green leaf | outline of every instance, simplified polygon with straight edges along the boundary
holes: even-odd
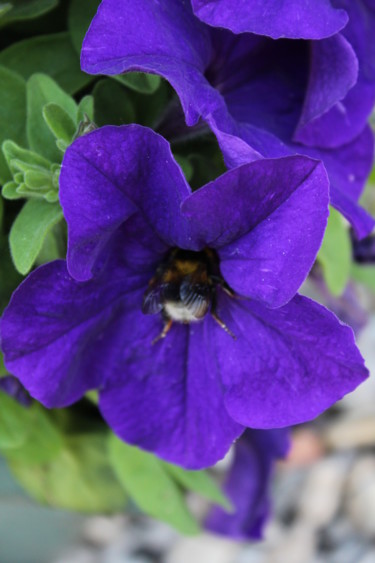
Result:
[[[375,265],[369,264],[362,264],[360,265],[356,263],[352,263],[350,275],[356,281],[364,285],[374,292],[375,292]]]
[[[35,402],[32,406],[26,409],[28,419],[24,422],[27,429],[27,439],[19,446],[6,453],[8,458],[27,464],[37,464],[49,462],[56,457],[63,446],[63,440],[61,434],[48,413],[41,405]]]
[[[60,106],[71,118],[75,123],[77,115],[77,106],[74,100],[67,94],[49,77],[43,74],[35,74],[27,81],[27,136],[30,148],[34,151],[41,154],[53,162],[61,162],[62,155],[56,145],[55,138],[44,120],[43,113],[44,106],[50,103],[54,103]]]
[[[43,116],[46,123],[56,139],[60,139],[68,144],[72,141],[76,128],[75,122],[65,110],[55,103],[49,103],[43,107]]]
[[[189,182],[191,179],[193,175],[194,171],[193,167],[188,158],[180,155],[174,154],[175,159],[180,166],[185,176],[187,182]]]
[[[9,12],[12,8],[12,4],[8,3],[3,3],[5,4],[0,5],[0,22],[2,17],[3,18],[7,12]]]
[[[19,447],[25,442],[29,431],[29,426],[30,414],[26,408],[22,406],[15,400],[0,390],[0,450],[6,450]]]
[[[0,196],[0,235],[2,231],[2,227],[4,212],[4,206],[3,201]]]
[[[10,169],[13,174],[19,171],[26,171],[30,169],[30,167],[36,169],[40,168],[43,169],[49,169],[51,165],[51,162],[35,152],[25,149],[19,146],[11,140],[6,140],[2,146],[3,153]]]
[[[94,119],[94,100],[93,96],[86,96],[81,99],[81,100],[78,105],[77,120],[78,123],[84,120],[85,116],[87,116],[92,122]]]
[[[0,377],[2,377],[6,375],[8,375],[8,371],[6,370],[4,362],[4,358],[3,354],[0,349]]]
[[[52,228],[47,234],[43,242],[43,244],[35,262],[37,266],[60,258],[64,258],[66,254],[66,251],[63,255],[60,248],[59,240],[57,240],[57,235]]]
[[[199,526],[187,508],[184,497],[174,481],[167,472],[162,462],[154,456],[122,442],[112,434],[109,439],[109,452],[110,460],[120,482],[125,490],[138,506],[142,510],[149,515],[166,522],[173,526],[181,532],[187,534],[194,534],[199,532]]]
[[[81,52],[82,42],[84,37],[101,1],[99,0],[71,0],[68,16],[68,28],[72,38],[72,42],[78,54]]]
[[[135,122],[135,114],[132,102],[129,96],[127,96],[126,89],[119,84],[109,79],[102,79],[95,86],[93,92],[95,103],[95,122],[99,126],[108,124],[121,125]]]
[[[10,232],[9,241],[12,258],[16,268],[21,274],[26,275],[33,265],[42,247],[45,238],[50,229],[60,221],[63,216],[61,208],[59,204],[50,204],[43,200],[33,199],[26,202],[13,224]]]
[[[26,84],[22,77],[4,67],[0,66],[0,82],[1,86],[0,91],[0,144],[7,139],[11,139],[20,144],[26,145]],[[2,153],[0,151],[0,183],[3,184],[11,179],[9,170]]]
[[[163,463],[167,470],[177,482],[181,484],[184,488],[193,492],[197,493],[208,500],[216,504],[221,506],[227,510],[234,509],[230,501],[224,494],[216,483],[205,470],[197,471],[187,470],[175,465],[167,463]]]
[[[60,508],[85,512],[116,512],[122,510],[126,502],[126,496],[117,480],[109,463],[106,451],[106,435],[98,434],[84,434],[65,437],[65,445],[50,462],[39,465],[31,465],[17,460],[7,459],[13,474],[29,493],[41,503]]]
[[[318,255],[317,259],[321,265],[324,278],[328,288],[331,293],[336,296],[341,295],[345,288],[349,279],[351,260],[351,247],[350,236],[348,231],[339,212],[331,207],[328,223],[323,242]]]
[[[58,0],[10,0],[12,1],[5,4],[5,10],[0,11],[0,27],[13,22],[33,19],[51,10],[58,5]]]
[[[160,76],[156,75],[149,74],[136,72],[129,72],[129,73],[113,76],[114,79],[120,82],[126,86],[139,93],[147,94],[151,94],[155,92],[159,88],[161,81]]]
[[[0,52],[0,64],[18,73],[26,80],[34,73],[43,73],[47,74],[52,78],[67,92],[72,94],[80,90],[92,81],[94,77],[82,72],[80,68],[79,58],[72,44],[70,34],[66,32],[54,34],[38,36],[15,43],[9,47]]]
[[[10,256],[8,239],[0,234],[0,314],[8,303],[11,294],[16,288],[22,280],[21,276],[15,269]]]

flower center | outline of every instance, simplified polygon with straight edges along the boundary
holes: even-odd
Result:
[[[169,253],[157,269],[155,275],[150,281],[147,289],[144,295],[142,308],[143,314],[152,314],[161,313],[166,321],[163,331],[155,341],[165,337],[174,322],[184,323],[185,324],[202,320],[209,311],[222,328],[231,334],[229,330],[216,315],[216,294],[219,286],[233,297],[232,292],[225,282],[220,273],[219,260],[215,251],[211,249],[205,249],[200,252],[191,251],[174,248]]]

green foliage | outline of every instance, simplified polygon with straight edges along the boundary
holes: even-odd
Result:
[[[37,257],[42,248],[44,240],[47,234],[63,217],[62,211],[58,203],[52,204],[42,200],[34,199],[30,199],[23,207],[12,226],[9,237],[10,248],[13,261],[18,271],[24,275],[29,272]]]
[[[137,92],[145,94],[153,94],[159,88],[161,81],[160,76],[136,72],[127,73],[119,75],[112,77],[116,80],[124,84],[131,89]]]
[[[199,530],[199,526],[187,508],[184,497],[181,491],[165,468],[164,464],[155,456],[128,445],[111,435],[109,442],[109,457],[115,472],[124,489],[137,505],[142,510],[147,514],[166,522],[185,534],[196,534]]]
[[[83,39],[94,16],[100,3],[100,0],[71,0],[68,15],[68,28],[72,38],[72,42],[78,54],[80,53]]]
[[[15,43],[0,53],[0,64],[16,72],[26,80],[34,73],[43,73],[47,74],[52,78],[68,93],[73,94],[88,84],[94,78],[80,71],[79,57],[71,42],[70,34],[66,32],[55,34],[38,36]]]
[[[51,10],[58,5],[58,0],[11,0],[10,2],[6,2],[5,5],[0,6],[0,27],[14,22],[33,19]]]
[[[54,136],[44,119],[43,112],[43,107],[50,103],[54,103],[58,105],[75,121],[77,116],[77,105],[73,99],[56,84],[52,78],[42,74],[35,74],[27,81],[27,138],[30,149],[44,156],[52,162],[61,162],[62,155],[56,145]]]
[[[0,144],[7,139],[11,139],[22,145],[26,145],[26,84],[22,77],[6,68],[0,65],[0,82],[1,86],[0,91]],[[2,184],[11,179],[10,172],[3,156],[0,151],[0,183]]]
[[[45,122],[56,139],[60,139],[68,145],[71,141],[76,131],[76,123],[68,113],[60,106],[52,102],[43,107],[43,115]]]
[[[18,446],[4,452],[8,459],[15,462],[20,462],[29,465],[48,463],[58,455],[63,446],[63,438],[61,433],[48,412],[39,404],[35,402],[29,407],[23,407],[19,405],[23,410],[23,419],[27,432],[25,439]]]
[[[28,463],[8,457],[10,468],[17,479],[32,496],[41,503],[61,508],[89,513],[104,512],[113,512],[122,510],[126,502],[126,495],[118,482],[108,461],[106,450],[106,434],[102,433],[84,433],[86,434],[64,435],[62,446],[53,458],[47,462],[39,463]]]
[[[0,390],[0,451],[2,452],[14,448],[18,448],[25,443],[29,430],[30,414],[27,409],[23,407],[15,400]]]
[[[194,172],[193,166],[187,157],[185,157],[178,155],[174,154],[175,159],[180,166],[185,176],[187,182],[188,182],[192,179]]]
[[[2,377],[8,374],[7,370],[6,369],[4,363],[4,358],[2,353],[0,349],[0,377]]]
[[[214,480],[210,476],[208,472],[203,470],[197,471],[187,470],[175,465],[163,462],[163,464],[166,469],[179,484],[185,489],[196,493],[217,505],[221,506],[227,510],[231,510],[233,508],[228,498],[223,493]]]
[[[341,215],[334,209],[330,207],[330,214],[327,227],[322,245],[317,258],[322,268],[323,275],[328,288],[333,295],[337,296],[341,295],[345,288],[349,279],[351,260],[351,244],[349,232],[343,221]]]
[[[81,99],[78,105],[77,116],[77,122],[79,123],[86,118],[92,121],[94,120],[94,99],[92,95],[87,95]]]
[[[130,97],[127,93],[124,87],[110,79],[102,79],[95,86],[93,92],[95,103],[95,122],[99,127],[106,124],[121,125],[136,121],[135,111]]]
[[[372,291],[375,292],[375,265],[369,264],[360,264],[352,263],[351,268],[350,274],[353,279],[358,282],[364,285]]]
[[[52,229],[63,217],[58,201],[59,177],[63,153],[75,137],[92,129],[93,125],[90,120],[94,112],[92,96],[85,96],[78,105],[67,93],[63,91],[53,79],[43,74],[33,74],[27,83],[27,117],[26,126],[29,149],[22,148],[12,140],[5,141],[2,146],[4,162],[11,179],[4,184],[1,194],[7,199],[16,199],[25,198],[29,200],[24,206],[16,218],[10,231],[9,240],[12,258],[17,270],[24,275],[29,272],[36,261],[40,263],[59,256],[61,244],[54,237]]]
[[[5,184],[2,191],[3,195],[6,199],[32,198],[43,199],[50,202],[54,202],[58,201],[58,181],[60,166],[52,163],[35,152],[23,149],[11,141],[5,141],[3,145],[3,153],[10,169],[13,175],[13,179]]]
[[[22,280],[21,276],[17,272],[14,267],[11,259],[7,237],[0,233],[0,315],[8,302],[11,294],[13,290]],[[1,373],[1,367],[0,369],[0,375]]]

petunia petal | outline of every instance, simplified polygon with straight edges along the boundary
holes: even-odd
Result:
[[[312,134],[311,130],[316,130],[315,120],[324,114],[334,106],[339,107],[337,102],[341,102],[356,83],[358,76],[358,60],[352,47],[342,34],[338,34],[333,37],[320,41],[314,41],[310,43],[310,62],[309,81],[305,96],[304,104],[294,137],[295,141],[304,143]],[[346,140],[334,130],[330,136],[335,139],[336,145],[340,145]],[[360,132],[364,125],[363,123],[360,130],[352,132],[352,138]],[[320,135],[324,140],[324,135],[331,134],[324,130]],[[317,142],[305,143],[319,145],[319,138]],[[343,113],[341,108],[341,119],[343,119]],[[353,123],[349,126],[353,130]]]
[[[100,409],[107,422],[122,439],[154,453],[170,461],[186,467],[197,469],[211,465],[224,456],[234,439],[242,433],[243,427],[231,419],[224,406],[222,385],[218,377],[214,359],[211,354],[211,336],[205,321],[187,326],[174,324],[166,338],[153,344],[152,342],[162,330],[161,316],[144,316],[140,318],[141,313],[135,311],[133,320],[128,322],[136,328],[130,343],[122,348],[122,369],[113,374],[100,394]]]
[[[74,278],[83,282],[91,277],[94,264],[100,255],[108,245],[112,235],[120,225],[138,210],[144,217],[159,238],[169,245],[186,246],[190,240],[187,223],[180,213],[180,204],[191,192],[179,167],[173,158],[168,142],[150,129],[136,125],[118,127],[106,126],[76,140],[66,151],[60,178],[60,197],[68,227],[69,240],[67,257],[69,271]]]
[[[282,159],[262,159],[230,171],[191,195],[182,205],[182,211],[190,215],[197,233],[194,238],[202,241],[202,246],[210,246],[218,249],[221,273],[228,284],[238,293],[264,302],[273,307],[280,307],[292,298],[307,275],[314,261],[322,240],[328,216],[328,179],[322,164],[304,157],[295,156]]]
[[[129,71],[141,71],[159,74],[168,80],[179,94],[189,126],[195,124],[199,118],[199,112],[190,100],[195,99],[202,111],[207,107],[220,103],[220,97],[204,78],[203,73],[209,62],[211,46],[208,29],[193,15],[189,0],[165,0],[158,2],[151,0],[103,0],[84,40],[81,55],[81,66],[84,71],[93,74],[118,74]]]
[[[289,426],[312,419],[359,385],[369,375],[355,343],[352,330],[338,321],[334,315],[322,306],[304,297],[298,295],[283,308],[269,309],[252,301],[246,302],[228,298],[222,299],[218,314],[237,338],[236,342],[218,327],[215,336],[217,365],[224,384],[227,388],[225,402],[229,414],[240,423],[255,428],[265,429]]]
[[[357,203],[373,163],[374,139],[371,129],[367,126],[362,133],[352,141],[334,150],[303,146],[296,143],[286,145],[273,135],[266,131],[247,124],[236,124],[227,117],[210,117],[210,125],[218,140],[226,162],[229,167],[236,167],[255,159],[259,159],[261,154],[267,158],[273,158],[295,154],[305,154],[315,159],[323,162],[329,176],[331,202],[347,219],[353,226],[357,236],[361,238],[368,235],[374,227],[375,220]]]
[[[84,283],[78,283],[69,276],[65,261],[55,261],[37,269],[21,284],[14,294],[1,320],[1,343],[7,369],[19,379],[31,395],[48,407],[60,407],[68,405],[79,399],[86,390],[99,387],[103,382],[108,371],[116,360],[116,318],[126,310],[123,300],[123,295],[142,285],[146,287],[148,279],[141,276],[130,277],[124,272],[122,276],[103,273],[94,280]]]
[[[260,539],[263,535],[263,529],[270,512],[270,492],[271,478],[275,461],[286,455],[290,444],[288,429],[265,430],[247,429],[234,446],[234,462],[230,469],[223,489],[234,506],[234,513],[229,513],[219,507],[212,508],[205,522],[205,528],[216,533],[238,540]]]
[[[308,39],[321,39],[335,34],[345,26],[348,20],[348,16],[344,10],[333,8],[329,0],[315,0],[313,4],[308,0],[285,0],[281,3],[277,0],[236,0],[235,4],[232,0],[192,0],[193,9],[198,18],[210,25],[229,29],[235,33],[249,32],[269,36],[275,39],[286,37],[295,39],[299,38]]]

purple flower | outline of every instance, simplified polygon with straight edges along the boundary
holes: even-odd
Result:
[[[275,430],[246,430],[234,447],[234,460],[224,485],[224,491],[235,509],[231,514],[219,507],[213,508],[206,519],[205,528],[219,534],[240,540],[253,539],[260,539],[263,535],[263,529],[270,515],[270,488],[274,465],[277,460],[286,456],[290,446],[289,429],[277,429]]]
[[[232,167],[263,157],[271,158],[294,154],[304,154],[323,161],[331,182],[331,203],[353,224],[358,236],[366,236],[374,226],[374,221],[357,203],[372,164],[373,152],[373,136],[367,124],[375,99],[375,44],[372,37],[375,24],[375,12],[368,2],[343,0],[335,1],[333,8],[327,0],[315,2],[288,0],[278,12],[279,18],[258,18],[260,10],[264,14],[264,0],[235,3],[236,9],[227,9],[233,2],[226,0],[194,2],[197,13],[209,22],[238,31],[250,12],[254,14],[255,27],[250,29],[266,35],[296,37],[296,21],[300,27],[301,35],[318,40],[303,41],[283,39],[276,41],[264,36],[245,33],[235,35],[232,31],[210,27],[195,17],[188,0],[103,0],[84,40],[81,61],[82,69],[91,74],[117,74],[129,71],[144,71],[162,75],[171,83],[180,98],[187,125],[194,126],[201,117],[216,135],[228,166]],[[270,8],[277,2],[270,0],[266,3]]]
[[[78,400],[87,389],[100,388],[100,411],[116,433],[126,441],[152,451],[173,462],[193,468],[211,465],[225,454],[233,440],[241,434],[246,426],[265,428],[286,426],[313,418],[368,377],[363,361],[354,343],[352,329],[341,324],[331,312],[306,298],[294,295],[310,269],[322,239],[328,212],[328,179],[321,163],[305,157],[295,156],[278,159],[262,159],[231,170],[192,194],[166,140],[147,128],[133,125],[120,127],[106,126],[76,140],[65,152],[60,181],[61,199],[69,231],[68,262],[58,261],[37,268],[15,292],[1,322],[2,344],[7,368],[18,377],[33,396],[49,407],[62,407]]]

